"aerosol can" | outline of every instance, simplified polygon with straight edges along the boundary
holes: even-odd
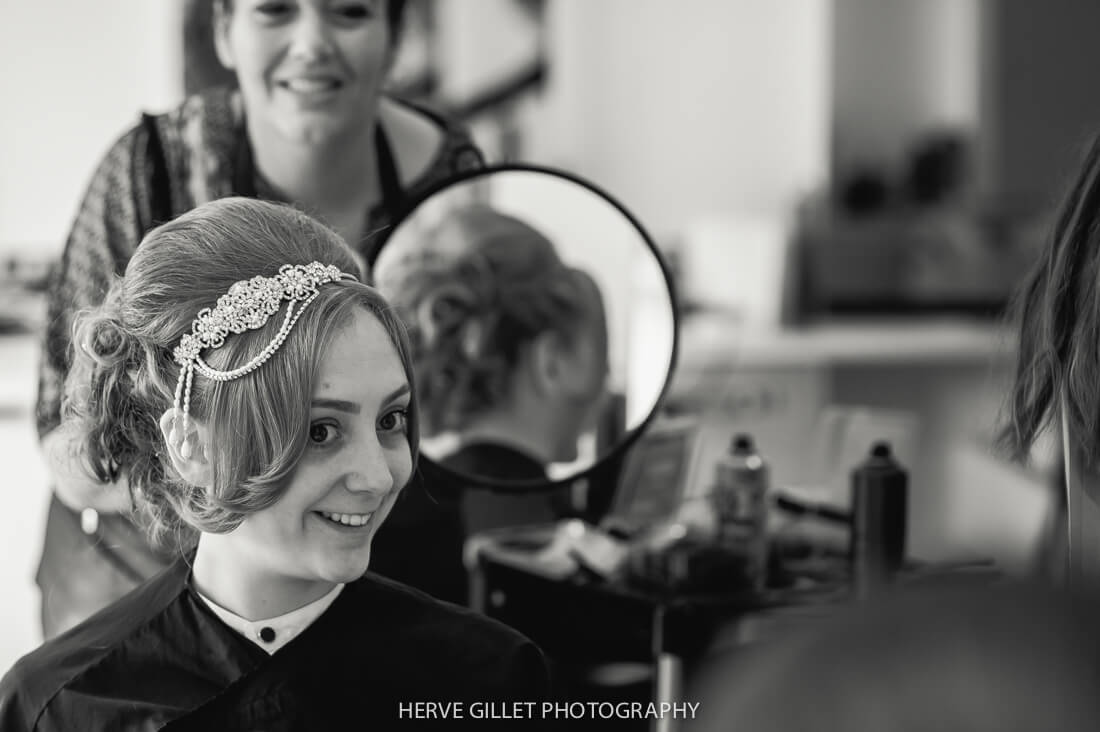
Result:
[[[890,582],[903,565],[905,557],[908,491],[908,474],[893,456],[889,442],[877,442],[872,446],[869,457],[854,469],[851,476],[852,498],[852,524],[850,550],[851,577],[853,589],[857,597],[864,597]]]
[[[717,463],[714,488],[712,494],[718,527],[718,541],[727,550],[743,558],[745,563],[745,579],[750,586],[758,590],[765,588],[767,577],[768,543],[767,534],[767,502],[769,486],[769,467],[757,450],[750,435],[742,433],[733,437],[728,453]]]

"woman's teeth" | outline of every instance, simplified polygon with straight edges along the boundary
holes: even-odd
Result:
[[[372,514],[348,514],[324,512],[323,511],[318,513],[330,521],[344,525],[356,527],[365,525],[370,518]]]
[[[310,93],[321,92],[335,89],[338,85],[337,80],[325,79],[293,79],[282,82],[284,86],[292,91],[303,93]]]

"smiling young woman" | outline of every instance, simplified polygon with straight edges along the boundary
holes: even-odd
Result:
[[[0,683],[0,726],[5,730],[134,729],[347,729],[366,721],[388,729],[408,701],[537,701],[547,696],[547,671],[541,653],[529,640],[503,625],[368,572],[373,538],[415,469],[418,445],[417,401],[406,334],[386,301],[354,276],[355,258],[337,234],[289,206],[233,197],[202,206],[149,233],[102,306],[79,319],[79,350],[68,382],[66,420],[77,436],[87,470],[104,483],[126,472],[135,508],[154,545],[177,558],[166,570],[117,602],[21,659]]]

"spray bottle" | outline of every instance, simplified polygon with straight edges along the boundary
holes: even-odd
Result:
[[[734,436],[728,453],[717,463],[713,498],[718,527],[718,541],[725,549],[745,559],[745,574],[749,584],[756,589],[763,589],[767,579],[767,497],[769,485],[769,467],[755,448],[752,437],[742,433]]]
[[[908,489],[908,474],[894,458],[889,443],[880,441],[873,444],[869,457],[854,469],[851,476],[852,494],[852,524],[850,550],[851,577],[853,589],[858,597],[865,597],[889,582],[902,567],[905,556]]]

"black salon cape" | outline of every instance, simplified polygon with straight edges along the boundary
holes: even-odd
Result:
[[[240,730],[282,732],[305,730],[463,728],[472,721],[427,722],[417,702],[479,702],[542,701],[548,693],[548,673],[540,650],[518,632],[465,609],[435,601],[423,593],[372,574],[346,586],[322,617],[272,656],[216,618],[191,586],[189,566],[181,560],[107,609],[22,658],[0,682],[0,731],[17,732],[24,730]]]

